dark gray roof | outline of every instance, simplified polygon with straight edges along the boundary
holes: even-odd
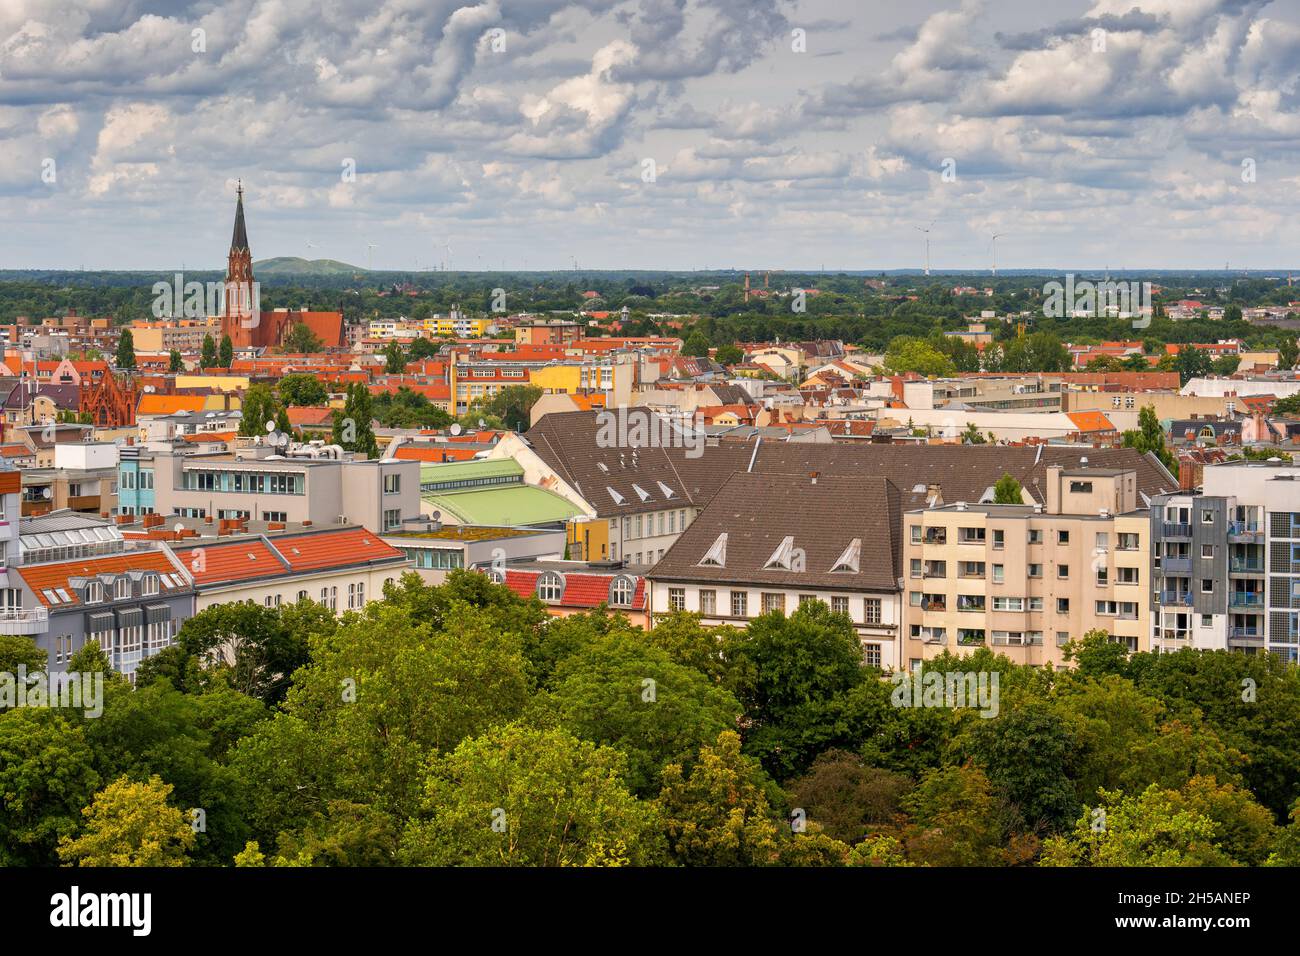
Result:
[[[729,583],[845,590],[895,591],[901,567],[901,514],[899,489],[882,478],[833,477],[741,473],[730,478],[710,503],[647,576],[655,580]],[[790,537],[798,559],[791,570],[767,567],[786,537]],[[699,565],[724,532],[727,536],[724,567]],[[857,540],[857,571],[832,571],[833,566]]]

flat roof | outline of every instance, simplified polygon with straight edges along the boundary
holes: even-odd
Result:
[[[580,509],[556,493],[539,487],[518,484],[446,493],[431,492],[422,495],[422,500],[436,509],[454,516],[461,524],[510,527],[565,521],[583,514]]]
[[[434,539],[473,542],[531,536],[547,533],[545,529],[518,527],[491,527],[472,525],[444,526],[436,531],[413,531],[391,532],[381,535],[383,539],[405,540]]]

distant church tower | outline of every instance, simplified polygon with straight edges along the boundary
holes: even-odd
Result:
[[[237,202],[231,246],[228,255],[228,266],[225,279],[224,302],[221,318],[222,335],[229,335],[235,347],[253,345],[259,317],[253,317],[253,277],[251,252],[248,241],[244,217],[242,181],[237,185]]]

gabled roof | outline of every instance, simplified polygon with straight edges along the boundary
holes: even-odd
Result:
[[[196,585],[209,587],[373,564],[401,563],[406,560],[404,552],[390,546],[364,528],[348,527],[285,535],[249,537],[215,544],[199,543],[192,546],[176,546],[176,553],[191,569]]]
[[[404,553],[380,540],[379,536],[359,526],[337,530],[321,531],[275,537],[273,545],[293,571],[314,570],[368,563],[380,563],[405,559]]]
[[[604,574],[586,570],[567,571],[559,570],[564,585],[559,606],[569,608],[593,608],[603,603],[608,604],[610,588],[615,578],[622,576],[632,578],[635,584],[631,607],[616,607],[612,610],[644,610],[646,605],[645,578],[629,573],[616,573]],[[546,571],[526,570],[506,567],[504,584],[521,597],[526,598],[536,596],[538,581]]]

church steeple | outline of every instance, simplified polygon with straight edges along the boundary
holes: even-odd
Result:
[[[237,204],[234,223],[234,228],[231,246],[231,252],[248,250],[249,246],[247,237],[242,199],[243,194],[242,185],[242,179],[237,184]]]

